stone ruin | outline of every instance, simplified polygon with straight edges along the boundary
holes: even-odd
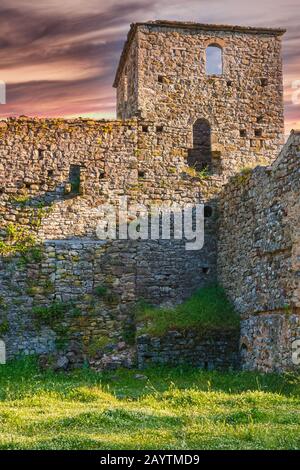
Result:
[[[39,354],[42,363],[60,368],[80,365],[86,360],[96,369],[139,364],[142,368],[147,362],[170,363],[188,362],[201,367],[237,367],[267,371],[283,371],[297,368],[292,347],[300,336],[300,226],[299,222],[300,180],[300,132],[293,131],[284,147],[284,133],[281,40],[285,30],[161,21],[132,24],[121,57],[114,83],[117,93],[117,120],[12,118],[0,122],[0,253],[0,322],[1,362],[21,354]],[[116,203],[121,196],[127,196],[129,203],[156,204],[188,204],[203,203],[205,207],[205,243],[200,251],[186,251],[183,240],[98,240],[96,229],[103,216],[98,207],[106,203]],[[131,341],[136,327],[133,312],[137,301],[141,298],[155,305],[174,304],[188,298],[195,290],[214,282],[222,284],[241,316],[241,330],[238,338],[229,334],[200,338],[192,331],[185,334],[170,331],[164,339],[141,337]],[[39,309],[39,320],[33,314]]]

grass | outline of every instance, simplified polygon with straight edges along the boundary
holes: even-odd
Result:
[[[150,368],[143,372],[147,377],[142,381],[135,378],[137,371],[119,370],[97,374],[85,368],[69,374],[39,371],[34,360],[26,358],[0,367],[0,449],[190,449],[300,449],[300,384],[299,377],[240,372],[236,373],[207,372],[191,368]]]
[[[210,286],[199,290],[190,298],[184,302],[172,308],[154,307],[142,304],[136,309],[136,320],[142,325],[139,330],[139,334],[146,333],[156,336],[161,336],[172,329],[182,331],[194,329],[204,333],[209,330],[223,330],[228,329],[237,330],[239,327],[239,316],[235,311],[231,303],[226,296],[224,290],[218,286]]]

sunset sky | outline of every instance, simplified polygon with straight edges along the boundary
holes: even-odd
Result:
[[[300,36],[299,17],[300,7],[299,0],[191,0],[134,0],[130,1],[110,0],[1,0],[0,11],[0,80],[7,83],[7,105],[0,105],[0,117],[24,115],[31,116],[49,116],[111,118],[115,116],[115,91],[112,86],[115,71],[130,22],[160,19],[257,26],[284,27],[288,30],[283,40],[286,132],[293,128],[300,128],[300,98],[297,105],[292,103],[292,82],[300,79],[300,69],[299,56]]]

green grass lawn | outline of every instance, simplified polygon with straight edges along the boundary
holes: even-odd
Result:
[[[135,378],[137,371],[121,370],[97,374],[85,369],[68,374],[48,372],[40,373],[34,361],[26,359],[0,367],[0,449],[241,449],[300,449],[300,380],[294,376],[265,375],[254,373],[229,373],[209,372],[185,367],[175,368],[152,368],[142,372],[148,377],[144,379]]]
[[[137,308],[135,313],[136,321],[143,324],[139,329],[139,334],[146,333],[155,336],[162,336],[169,331],[173,329],[180,331],[198,331],[203,333],[216,330],[222,331],[227,330],[238,331],[240,324],[240,318],[224,291],[220,286],[212,285],[200,289],[184,302],[173,307],[154,307],[143,303]]]

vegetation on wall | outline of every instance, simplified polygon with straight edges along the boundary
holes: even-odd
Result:
[[[69,304],[64,303],[60,302],[54,302],[49,306],[39,306],[33,307],[32,311],[33,317],[39,322],[37,323],[42,323],[51,326],[53,323],[55,321],[63,318],[65,314],[70,308]]]
[[[189,299],[182,303],[172,308],[158,307],[152,307],[142,302],[136,309],[136,320],[140,325],[139,334],[146,333],[156,336],[161,336],[171,330],[185,331],[188,330],[199,331],[199,333],[214,330],[237,330],[239,327],[239,317],[222,288],[213,284],[212,286],[200,289]]]
[[[5,319],[1,319],[0,322],[0,335],[4,335],[4,334],[8,333],[9,329],[9,323],[6,317]]]
[[[42,219],[50,213],[53,207],[47,205],[46,208],[42,202],[35,207],[28,207],[26,206],[28,198],[26,195],[15,196],[11,203],[16,204],[21,208],[22,213],[29,222],[26,226],[19,223],[8,223],[3,229],[0,239],[0,255],[5,256],[21,254],[25,262],[31,259],[36,262],[40,261],[41,255],[37,240],[36,233],[37,229],[41,226]]]
[[[114,293],[108,288],[106,286],[98,285],[100,286],[96,286],[94,290],[94,294],[105,302],[110,305],[113,305],[118,303],[119,299],[118,295]]]
[[[209,173],[209,169],[206,167],[205,167],[201,170],[199,170],[195,169],[197,168],[185,166],[187,167],[184,167],[184,173],[185,173],[191,177],[196,178],[200,180],[204,180],[208,178],[209,178],[210,174]]]
[[[10,255],[18,253],[25,253],[36,244],[36,240],[35,236],[28,227],[25,227],[18,224],[9,223],[6,227],[4,236],[2,240],[0,240],[0,255]]]
[[[87,352],[89,357],[93,358],[98,354],[96,353],[102,352],[105,350],[108,345],[113,344],[116,340],[106,335],[101,335],[103,336],[92,338],[91,340],[87,346]]]

